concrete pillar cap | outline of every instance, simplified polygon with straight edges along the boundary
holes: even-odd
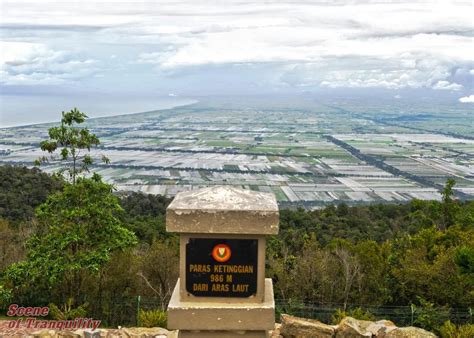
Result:
[[[241,189],[229,186],[216,186],[192,191],[178,193],[167,209],[166,228],[167,232],[187,233],[232,234],[247,234],[270,235],[278,233],[279,215],[277,202],[274,194]]]

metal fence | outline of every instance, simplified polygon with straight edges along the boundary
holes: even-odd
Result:
[[[349,314],[354,310],[357,309],[371,316],[375,320],[387,319],[392,321],[398,326],[410,326],[414,325],[419,317],[425,315],[430,315],[434,317],[441,323],[447,320],[451,320],[455,324],[473,323],[473,308],[447,308],[441,307],[428,309],[414,306],[379,306],[355,304],[347,304],[345,312]],[[323,304],[292,301],[276,300],[276,316],[278,321],[280,314],[285,313],[300,317],[307,318],[316,319],[326,323],[331,323],[336,312],[344,310],[344,304],[331,303]]]
[[[376,320],[385,319],[393,321],[397,326],[409,326],[416,325],[417,318],[425,314],[428,314],[437,318],[440,323],[449,320],[457,324],[473,323],[473,308],[446,308],[442,307],[426,309],[413,306],[378,306],[358,304],[346,304],[346,312],[350,314],[353,310],[357,309],[369,314]],[[139,324],[138,315],[141,309],[146,311],[166,309],[168,301],[153,297],[147,297],[138,296],[114,300],[108,307],[102,310],[101,319],[106,326],[115,327],[119,325],[126,326],[134,326]],[[276,321],[279,321],[282,313],[290,314],[296,316],[306,318],[316,319],[329,324],[338,310],[344,309],[344,305],[337,303],[315,303],[281,300],[275,300],[276,312]]]

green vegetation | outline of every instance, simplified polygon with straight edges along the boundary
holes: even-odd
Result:
[[[140,310],[139,315],[139,322],[141,326],[148,327],[160,327],[165,328],[167,323],[167,312],[159,310],[152,310],[148,311]]]
[[[10,303],[12,299],[12,294],[11,290],[6,289],[3,285],[0,285],[0,309],[2,309],[7,308],[7,307]]]
[[[12,265],[6,269],[5,273],[7,284],[11,286],[15,294],[20,300],[29,299],[33,293],[38,301],[47,301],[51,299],[59,299],[62,304],[72,298],[80,304],[85,301],[84,296],[81,292],[81,287],[88,275],[95,276],[99,275],[101,269],[110,259],[110,254],[136,244],[135,234],[123,226],[117,215],[122,211],[117,197],[112,194],[112,187],[95,176],[93,179],[78,178],[75,184],[66,184],[63,191],[52,194],[43,205],[37,208],[36,214],[38,222],[37,232],[28,239],[26,247],[26,259]],[[58,289],[62,290],[60,294],[54,294]]]
[[[423,306],[424,302],[430,302],[437,306],[468,307],[474,303],[474,275],[471,270],[471,249],[474,245],[473,223],[469,221],[474,209],[474,202],[461,203],[452,201],[456,206],[453,224],[445,229],[443,216],[444,203],[415,201],[405,205],[388,205],[353,207],[342,205],[308,213],[301,209],[294,211],[284,210],[281,214],[281,231],[279,236],[271,239],[269,243],[269,271],[277,282],[275,289],[278,298],[322,302],[382,305],[405,305],[416,304]]]
[[[277,199],[277,200],[282,201],[286,201],[288,200],[286,196],[283,191],[282,191],[280,187],[272,187],[272,191],[275,195]]]
[[[17,302],[34,304],[54,301],[51,306],[53,315],[64,317],[78,315],[85,316],[88,305],[87,295],[83,291],[83,286],[91,278],[100,277],[112,254],[137,244],[135,234],[123,226],[118,216],[123,210],[120,206],[118,198],[112,193],[114,187],[103,182],[98,174],[93,174],[91,178],[81,177],[79,174],[89,172],[88,168],[93,162],[88,152],[81,154],[81,150],[89,151],[91,146],[99,144],[98,138],[87,130],[73,127],[74,123],[83,123],[86,116],[75,109],[68,113],[63,113],[60,127],[49,128],[49,140],[41,142],[41,149],[54,153],[58,147],[62,147],[61,158],[64,164],[56,176],[56,180],[62,179],[64,171],[68,173],[70,182],[62,181],[63,189],[50,194],[45,202],[36,208],[36,217],[31,223],[28,235],[23,235],[21,229],[16,234],[9,225],[2,221],[1,226],[9,243],[5,241],[1,262],[2,266],[2,300],[0,306],[5,307],[8,300],[13,298]],[[12,257],[8,246],[19,243],[24,249]],[[37,189],[25,193],[30,196],[40,195],[43,191]],[[15,185],[24,189],[29,184]],[[55,304],[64,304],[61,310]],[[15,191],[22,195],[24,191]],[[20,242],[24,238],[26,244]],[[38,201],[38,197],[31,200]],[[79,168],[80,158],[82,163]]]
[[[8,220],[13,225],[18,225],[22,222],[27,221],[31,221],[34,216],[34,209],[39,205],[45,201],[48,195],[61,189],[62,185],[61,180],[52,178],[48,175],[35,168],[31,170],[24,167],[15,167],[7,165],[0,167],[0,219]]]
[[[151,195],[139,193],[131,193],[129,194],[123,194],[120,199],[120,203],[125,212],[121,213],[120,217],[123,223],[126,227],[134,232],[140,241],[145,242],[151,245],[154,240],[158,238],[163,239],[167,239],[173,237],[173,235],[165,231],[165,218],[166,208],[171,201],[171,199],[163,196]]]
[[[448,320],[440,327],[439,332],[442,338],[469,338],[474,337],[474,324],[470,324],[460,325],[457,326],[450,321]]]
[[[342,238],[354,243],[366,240],[371,240],[379,243],[406,235],[413,235],[423,229],[434,227],[438,229],[444,229],[444,220],[443,216],[444,208],[443,204],[435,201],[425,201],[415,200],[405,204],[376,204],[351,207],[344,203],[335,206],[331,205],[323,209],[308,211],[301,208],[281,210],[280,215],[280,233],[279,237],[283,237],[286,243],[294,243],[291,250],[301,248],[304,243],[304,234],[313,234],[321,245],[326,245],[335,238]],[[470,202],[456,202],[456,218],[455,222],[465,229],[471,228],[474,223],[474,203]]]
[[[88,116],[75,108],[68,112],[62,112],[61,126],[57,127],[53,127],[48,130],[49,139],[40,142],[41,150],[46,151],[51,154],[53,160],[54,158],[54,153],[59,150],[60,159],[64,162],[64,167],[59,170],[58,174],[61,176],[66,173],[69,180],[74,184],[78,175],[84,172],[89,172],[89,166],[93,164],[93,159],[88,153],[92,147],[100,144],[98,137],[94,134],[89,132],[88,128],[77,128],[75,125],[84,123]],[[36,166],[49,160],[44,156],[36,160]],[[109,162],[108,158],[103,155],[102,160],[105,164]],[[81,152],[88,150],[85,154]]]
[[[209,146],[222,147],[234,147],[239,145],[231,141],[225,140],[207,140],[206,139],[205,144]]]
[[[283,304],[339,304],[340,310],[335,316],[352,315],[363,319],[365,315],[381,319],[371,308],[389,306],[412,306],[414,324],[440,332],[452,309],[468,309],[474,302],[474,281],[472,251],[474,244],[474,202],[459,202],[447,196],[454,209],[452,225],[445,227],[445,202],[427,201],[415,201],[401,205],[378,205],[351,207],[343,204],[313,211],[297,210],[281,210],[281,233],[269,239],[267,254],[267,275],[274,279],[276,298]],[[34,305],[56,304],[63,310],[70,296],[74,297],[74,309],[88,304],[87,315],[102,319],[107,324],[135,323],[136,295],[153,300],[153,305],[147,304],[147,310],[164,310],[178,275],[178,242],[176,236],[165,232],[165,211],[170,199],[162,197],[137,193],[109,195],[109,199],[97,198],[96,202],[116,201],[121,206],[113,220],[137,235],[138,242],[134,246],[109,253],[109,261],[93,260],[81,259],[81,284],[70,295],[67,275],[73,273],[74,268],[62,271],[53,269],[55,262],[44,259],[42,249],[48,247],[54,249],[56,241],[49,237],[50,246],[38,244],[34,241],[44,229],[46,220],[59,219],[58,210],[93,210],[89,201],[75,209],[55,201],[65,192],[56,192],[37,210],[37,216],[27,223],[29,231],[21,230],[6,219],[0,221],[0,242],[0,260],[3,280],[0,295],[5,308],[11,301]],[[43,280],[29,287],[19,282],[12,283],[10,278],[22,275],[11,273],[30,259],[32,245],[36,249],[30,272]],[[35,175],[43,175],[35,169],[10,167],[9,170],[24,174],[23,182],[28,185]],[[12,189],[8,192],[13,196],[28,192],[36,200],[38,189],[31,191]],[[94,188],[109,194],[103,183],[92,184]],[[87,262],[91,263],[90,267],[100,266],[98,273],[89,272]],[[50,287],[47,277],[56,276],[55,287]],[[73,261],[70,255],[52,258]],[[78,180],[76,189],[84,189],[82,181]],[[29,244],[24,248],[20,241],[27,238]],[[80,195],[87,199],[93,196],[81,191]],[[109,244],[118,242],[107,234]],[[56,179],[45,175],[50,184]],[[39,272],[42,268],[45,272],[43,279]],[[457,330],[462,321],[456,320]],[[13,258],[10,253],[16,250],[16,254]]]
[[[60,308],[53,303],[49,304],[50,313],[51,317],[55,320],[66,320],[78,318],[82,318],[86,317],[87,313],[86,309],[88,305],[87,303],[76,308],[72,306],[74,302],[73,298],[69,298],[65,304]]]
[[[404,205],[376,205],[352,207],[343,204],[309,212],[302,209],[281,211],[281,233],[270,240],[268,251],[268,273],[275,281],[275,296],[288,304],[298,302],[314,304],[341,304],[342,308],[332,315],[335,321],[349,314],[360,319],[372,318],[372,314],[363,309],[369,308],[410,306],[412,315],[410,323],[439,333],[444,322],[449,319],[453,308],[473,309],[474,297],[473,249],[474,245],[474,202],[460,202],[452,199],[452,182],[448,181],[441,202],[416,200]],[[354,307],[350,304],[363,304],[363,308]],[[468,330],[467,326],[461,330]]]
[[[348,316],[352,317],[359,320],[369,320],[367,321],[375,320],[375,316],[369,312],[364,310],[360,307],[355,308],[348,311],[347,312],[341,309],[337,309],[331,318],[331,322],[334,326],[341,322],[342,319]]]

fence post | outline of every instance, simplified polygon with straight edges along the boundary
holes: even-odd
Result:
[[[137,297],[137,302],[136,319],[137,327],[140,326],[139,314],[140,312],[140,305],[141,297],[139,294]]]

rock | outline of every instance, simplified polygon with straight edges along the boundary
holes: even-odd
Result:
[[[392,321],[386,320],[379,320],[381,321],[374,322],[368,325],[366,329],[367,332],[369,332],[374,336],[378,337],[382,337],[387,333],[397,328],[397,327]]]
[[[178,330],[173,330],[175,331],[169,331],[168,335],[166,336],[169,338],[178,338],[179,332]]]
[[[280,334],[284,337],[299,338],[322,337],[320,338],[330,337],[334,337],[335,331],[334,327],[320,322],[316,320],[300,318],[288,315],[282,314],[281,319],[282,325],[281,323]]]
[[[55,331],[54,330],[50,330],[45,329],[41,330],[32,332],[32,335],[39,338],[56,338],[57,336]]]
[[[436,335],[430,332],[420,328],[414,327],[403,327],[401,328],[397,328],[391,331],[384,335],[384,338],[428,338],[437,337]]]
[[[117,338],[128,337],[126,336],[125,335],[111,332],[104,331],[105,333],[104,337],[109,338]]]
[[[100,338],[100,336],[99,334],[94,336],[88,335],[84,332],[85,333],[78,333],[75,331],[73,332],[65,330],[66,331],[57,331],[57,337],[60,338],[83,338],[81,337],[89,338],[93,337],[96,338]]]
[[[91,329],[79,329],[74,331],[62,330],[33,330],[25,328],[4,330],[5,329],[0,329],[0,337],[25,338],[112,338],[135,337],[171,338],[178,338],[178,331],[171,331],[161,328],[156,327],[154,328],[132,328],[110,329],[101,329],[92,331]]]
[[[93,331],[90,329],[79,329],[72,332],[73,336],[70,337],[75,337],[94,338],[100,338],[101,336],[100,330],[97,330]]]
[[[153,328],[146,328],[140,327],[138,328],[123,328],[119,331],[122,331],[126,337],[157,337],[161,338],[165,337],[166,338],[168,335],[169,331],[165,329],[157,327]]]
[[[275,325],[275,329],[271,331],[270,332],[270,337],[273,338],[282,338],[283,336],[282,337],[280,333],[281,329],[281,324],[277,323]]]
[[[372,337],[372,332],[368,331],[368,327],[374,323],[374,322],[362,320],[358,320],[352,317],[345,317],[339,324],[336,333],[336,338],[349,338],[368,337]]]

